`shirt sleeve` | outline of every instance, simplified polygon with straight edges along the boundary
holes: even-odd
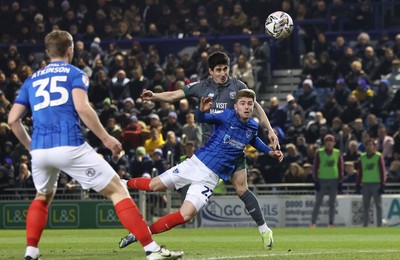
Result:
[[[16,103],[26,106],[24,107],[29,107],[29,98],[28,89],[27,85],[29,81],[27,79],[23,85],[20,90],[17,97],[16,98],[14,103]]]
[[[204,123],[217,124],[215,123],[223,122],[224,117],[228,117],[227,112],[225,111],[221,113],[216,113],[212,114],[204,112],[201,112],[200,109],[198,109],[195,114],[196,118],[196,121],[200,123]]]
[[[269,154],[269,153],[272,149],[267,145],[257,136],[256,136],[251,140],[250,144],[256,148],[256,149],[265,152],[268,156]]]
[[[86,73],[82,72],[75,74],[74,78],[72,82],[72,89],[75,88],[79,88],[85,90],[87,93],[89,86],[89,79]]]
[[[184,91],[185,97],[195,96],[196,97],[200,97],[201,95],[200,91],[201,89],[201,82],[197,81],[198,82],[193,82],[186,85],[181,89]]]

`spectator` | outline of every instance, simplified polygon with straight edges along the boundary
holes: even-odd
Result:
[[[252,168],[249,172],[248,180],[248,184],[250,185],[265,184],[265,182],[263,176],[261,174],[260,170],[256,168]]]
[[[266,112],[266,114],[269,119],[270,123],[272,127],[278,127],[283,130],[284,128],[285,130],[286,115],[285,111],[279,106],[279,100],[277,96],[274,96],[270,98],[270,103],[268,108]]]
[[[143,146],[146,139],[150,138],[150,132],[143,127],[142,126],[139,122],[139,121],[137,117],[138,116],[132,115],[129,120],[128,124],[124,127],[121,133],[120,138],[121,142],[123,146],[124,150],[128,151],[132,149],[135,149],[140,146]]]
[[[107,124],[105,128],[108,133],[109,134],[117,139],[119,139],[120,136],[122,131],[120,125],[119,125],[114,117],[109,117],[107,121]]]
[[[286,133],[285,141],[287,144],[291,143],[295,143],[296,139],[299,137],[305,137],[307,132],[306,126],[303,123],[303,119],[301,115],[297,114],[293,116],[293,123],[287,128]]]
[[[305,116],[308,116],[310,112],[314,112],[319,110],[320,105],[318,101],[318,98],[313,86],[313,81],[310,79],[305,79],[302,83],[303,93],[298,96],[297,100],[298,103],[302,108],[304,110]]]
[[[86,61],[82,58],[81,58],[77,60],[77,62],[76,66],[80,69],[90,78],[92,78],[92,76],[93,72],[91,68],[88,64],[87,61]]]
[[[386,78],[392,71],[392,64],[396,57],[394,54],[393,49],[389,47],[388,47],[384,50],[384,54],[380,61],[377,71],[376,75],[378,79]]]
[[[348,73],[352,70],[352,63],[357,60],[359,60],[359,58],[354,54],[354,50],[350,47],[346,47],[344,50],[344,56],[342,57],[337,61],[335,61],[337,65],[336,67],[336,71],[334,73],[334,78],[338,79],[339,78],[345,78]]]
[[[132,178],[145,177],[150,178],[153,166],[153,162],[149,156],[147,155],[146,150],[143,146],[139,146],[138,148],[137,146],[134,156],[131,158],[130,163],[130,171]]]
[[[243,29],[248,25],[248,15],[243,12],[242,7],[240,4],[235,4],[233,10],[233,14],[230,18],[230,22],[231,32],[235,34],[239,34],[242,33]]]
[[[369,34],[365,32],[361,32],[357,37],[357,41],[353,47],[354,49],[355,55],[358,57],[362,57],[364,56],[366,47],[371,46],[372,46],[371,42],[370,41],[370,36]]]
[[[295,162],[294,162],[290,164],[288,169],[284,172],[282,183],[304,183],[306,178],[303,167],[302,166]]]
[[[133,38],[131,34],[131,32],[128,23],[125,21],[120,21],[117,26],[116,37],[116,39],[121,40],[129,40]]]
[[[150,138],[146,140],[145,139],[144,147],[149,156],[152,157],[153,153],[156,148],[161,148],[164,146],[165,142],[163,139],[163,137],[158,127],[152,127],[150,130]]]
[[[355,31],[356,30],[370,30],[374,29],[374,17],[373,8],[371,4],[368,0],[365,0],[361,2],[361,3],[354,13],[353,23]]]
[[[111,80],[112,82],[112,87],[111,89],[112,97],[114,101],[120,101],[124,99],[126,97],[123,95],[128,95],[130,86],[129,87],[130,80],[127,76],[125,70],[119,70]]]
[[[329,132],[336,138],[340,133],[342,129],[343,125],[343,123],[340,117],[334,117],[332,121],[330,125],[331,125]]]
[[[168,131],[166,135],[166,138],[165,143],[162,148],[164,156],[164,158],[166,158],[170,168],[174,166],[180,162],[180,159],[184,152],[183,151],[183,147],[181,143],[178,139],[176,135],[173,131]]]
[[[120,95],[124,98],[131,97],[135,102],[139,99],[143,89],[148,89],[150,85],[150,82],[148,78],[144,77],[142,69],[139,65],[138,67],[134,68],[133,71],[133,77],[127,84],[126,88],[124,88],[124,92]]]
[[[314,52],[310,52],[306,54],[303,61],[302,70],[300,77],[303,82],[305,79],[309,79],[313,80],[317,79],[319,75],[318,73],[320,69],[320,64],[318,60],[317,60]]]
[[[299,153],[297,148],[295,144],[290,143],[286,145],[286,149],[283,162],[283,172],[284,172],[289,168],[290,164],[295,162],[299,164],[300,165],[302,165],[303,161],[303,158],[301,154]]]
[[[170,76],[170,82],[167,87],[168,92],[169,91],[173,91],[181,88],[180,83],[181,85],[183,81],[183,85],[186,85],[190,83],[190,79],[185,76],[185,72],[183,68],[181,67],[176,67],[174,74]]]
[[[360,57],[362,57],[362,67],[369,79],[374,80],[378,79],[378,71],[380,64],[380,60],[375,53],[375,49],[371,46],[366,46],[364,50],[364,54]]]
[[[351,90],[355,90],[360,80],[364,80],[365,84],[369,85],[369,79],[367,74],[363,71],[362,67],[362,63],[359,61],[353,61],[351,64],[351,69],[345,76],[345,78],[346,82]]]
[[[5,122],[7,121],[7,117],[12,105],[10,101],[7,99],[2,90],[0,90],[0,122]]]
[[[193,31],[193,36],[198,36],[203,35],[208,36],[212,36],[216,34],[216,33],[211,25],[210,27],[209,19],[206,17],[201,17],[198,24],[194,26]]]
[[[167,137],[167,132],[171,131],[175,133],[176,136],[180,138],[182,135],[182,126],[177,120],[177,113],[173,111],[172,111],[168,114],[167,121],[163,126],[162,130],[163,136]]]
[[[368,114],[367,119],[367,130],[371,138],[376,139],[378,136],[378,130],[380,125],[379,120],[376,116],[377,115],[372,114]]]
[[[381,153],[383,160],[384,158],[385,165],[388,169],[393,159],[393,151],[394,141],[393,137],[388,135],[386,126],[384,125],[380,125],[378,129],[378,137],[376,140],[376,150]]]
[[[318,56],[319,58],[318,62],[319,66],[317,68],[317,72],[315,76],[316,76],[314,82],[316,88],[332,88],[334,84],[334,73],[336,69],[336,63],[335,63],[330,59],[329,54],[329,53],[324,51]]]
[[[378,117],[385,121],[388,117],[390,113],[392,101],[393,99],[393,94],[390,83],[387,79],[383,79],[381,80],[380,80],[378,85],[378,89],[376,93],[372,98],[370,103],[370,107],[369,111],[374,114]]]
[[[232,70],[232,76],[242,81],[251,89],[255,90],[257,94],[257,89],[255,89],[256,83],[254,79],[253,68],[250,62],[248,62],[246,56],[242,54],[237,58],[237,63],[233,65]]]
[[[338,78],[336,81],[334,92],[333,92],[335,100],[337,101],[338,105],[342,107],[343,109],[347,104],[348,98],[351,93],[351,91],[348,87],[344,79],[345,78]]]
[[[161,8],[161,15],[158,17],[157,26],[161,34],[165,36],[167,34],[168,30],[168,26],[175,23],[177,19],[172,12],[170,6],[166,4],[164,4]]]
[[[338,136],[337,139],[336,147],[339,149],[342,154],[346,154],[348,150],[351,141],[357,140],[356,139],[356,137],[352,134],[352,130],[350,126],[348,124],[344,124],[342,128],[342,130]]]
[[[250,42],[249,53],[250,51],[249,61],[253,67],[255,79],[254,78],[255,82],[260,81],[262,81],[264,76],[266,76],[265,73],[268,69],[269,55],[269,45],[265,42],[261,42],[259,38],[255,36],[251,36],[250,38]]]
[[[353,161],[345,161],[344,164],[344,174],[343,183],[350,183],[355,184],[356,182],[357,174],[357,170],[355,167],[355,162]]]
[[[250,19],[250,24],[243,29],[243,34],[254,34],[256,35],[265,33],[265,29],[264,22],[263,24],[260,20],[260,17],[256,16],[252,16]]]
[[[322,52],[328,52],[329,55],[329,48],[330,48],[326,35],[322,32],[318,32],[316,37],[312,40],[312,44],[311,51],[317,55],[318,57],[320,56]],[[324,2],[322,1],[318,1],[318,3]]]
[[[5,167],[1,165],[0,166],[0,192],[1,194],[5,194],[10,193],[10,191],[8,192],[5,191],[5,189],[12,188],[16,187],[15,186],[15,182],[13,177],[9,170]]]
[[[343,36],[339,35],[340,36],[337,36],[335,41],[332,47],[330,49],[329,47],[330,55],[330,56],[334,62],[339,62],[345,55],[345,51],[347,46],[345,38]]]
[[[183,126],[182,131],[182,137],[183,143],[191,142],[194,144],[195,148],[198,148],[202,142],[202,132],[201,128],[195,121],[195,116],[193,112],[190,112],[186,114],[186,124]]]
[[[321,137],[320,133],[322,128],[324,128],[326,133],[328,131],[327,124],[326,126],[327,121],[326,120],[321,112],[317,112],[310,116],[314,116],[314,118],[308,122],[307,129],[306,137],[307,143],[314,143]]]
[[[321,110],[322,113],[326,119],[328,125],[332,125],[332,121],[335,120],[333,119],[341,116],[343,109],[337,102],[335,98],[334,93],[330,93],[326,95],[326,101]]]
[[[348,149],[347,150],[344,154],[343,158],[345,162],[349,162],[347,161],[354,162],[358,162],[359,159],[361,155],[361,153],[358,148],[359,148],[359,146],[357,140],[351,140],[348,145]],[[353,166],[356,167],[356,165]]]
[[[230,26],[231,22],[229,14],[227,10],[224,6],[223,4],[219,4],[215,9],[213,8],[212,10],[216,10],[214,14],[211,17],[211,23],[214,28],[216,32],[216,34],[223,35],[227,33],[230,33]]]
[[[187,122],[187,114],[191,112],[191,105],[189,101],[190,99],[192,103],[192,107],[196,107],[197,102],[197,98],[192,97],[188,97],[188,98],[181,99],[179,102],[179,106],[177,111],[178,117],[178,121],[181,125],[185,125]]]
[[[191,75],[196,74],[196,64],[190,57],[189,53],[186,52],[182,54],[181,59],[178,66],[182,68],[184,72],[186,78],[190,78]]]
[[[300,106],[292,95],[288,95],[287,98],[286,114],[286,118],[285,129],[286,129],[292,125],[294,121],[294,116],[296,115],[300,115],[303,120],[304,116],[304,111],[301,106]]]
[[[196,147],[194,143],[190,141],[188,141],[184,143],[184,153],[180,158],[180,162],[182,162],[188,158],[191,158],[196,150]]]
[[[158,148],[154,150],[153,157],[153,164],[157,171],[157,174],[160,174],[168,170],[168,165],[166,161],[163,157],[163,153],[162,149]]]
[[[202,80],[208,77],[209,76],[208,67],[208,58],[209,56],[207,51],[205,51],[201,53],[200,60],[197,62],[196,67],[196,73],[198,76],[199,80]]]
[[[358,118],[362,118],[364,115],[365,114],[362,108],[355,95],[354,94],[350,94],[348,97],[346,106],[344,108],[343,112],[341,116],[343,123],[350,123],[354,121],[354,120]]]
[[[199,62],[203,53],[204,52],[208,53],[210,48],[210,45],[206,37],[201,35],[198,38],[198,43],[195,50],[192,55],[192,60],[193,60],[197,63]],[[200,75],[198,72],[196,73]],[[207,59],[206,60],[207,62]],[[208,70],[208,67],[207,68]]]
[[[102,104],[101,103],[107,98],[113,97],[111,90],[112,86],[112,84],[111,80],[107,75],[105,71],[101,70],[95,74],[94,80],[90,86],[88,92],[89,101],[97,108],[100,108]]]

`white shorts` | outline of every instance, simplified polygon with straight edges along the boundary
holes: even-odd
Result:
[[[208,202],[212,194],[214,189],[218,183],[219,177],[207,167],[194,155],[191,158],[187,159],[181,163],[172,168],[160,175],[160,178],[166,187],[178,189],[190,184],[190,186],[187,192],[185,200],[192,202],[196,208],[197,212],[203,208]]]
[[[92,189],[98,192],[105,188],[112,178],[118,174],[113,169],[89,144],[85,143],[80,146],[66,146],[47,149],[39,149],[31,151],[32,159],[32,175],[36,190],[40,193],[44,194],[48,194],[54,191],[57,187],[57,183],[60,171],[64,172],[79,182],[83,189]]]

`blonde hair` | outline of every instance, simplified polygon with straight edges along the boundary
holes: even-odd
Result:
[[[73,38],[71,34],[69,32],[60,30],[55,30],[51,32],[45,37],[45,44],[48,54],[51,58],[58,57],[64,57],[67,53],[68,48],[73,47]]]
[[[256,95],[254,91],[250,89],[242,89],[238,91],[236,96],[235,99],[235,103],[237,103],[239,99],[243,97],[252,98],[253,101],[255,101],[256,97]]]

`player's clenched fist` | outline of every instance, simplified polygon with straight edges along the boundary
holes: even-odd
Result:
[[[271,150],[269,153],[269,155],[273,158],[277,158],[279,161],[280,163],[283,159],[283,153],[279,150]]]
[[[143,100],[148,101],[152,100],[152,98],[154,94],[151,90],[144,89],[142,92],[141,97]]]

